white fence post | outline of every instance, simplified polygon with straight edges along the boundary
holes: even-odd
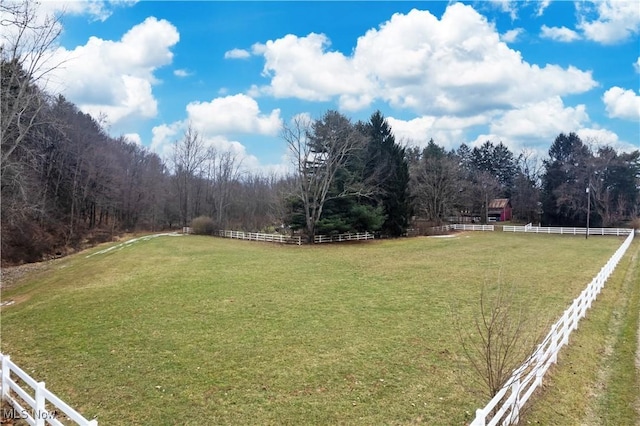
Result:
[[[514,424],[519,424],[519,417],[520,407],[519,403],[520,381],[520,376],[513,382],[512,387],[513,405],[509,416],[509,420]]]
[[[2,367],[1,378],[1,399],[4,401],[9,394],[9,385],[8,380],[10,376],[10,370],[8,364],[10,360],[10,356],[6,355],[2,355],[2,364],[1,369]]]
[[[35,391],[35,402],[34,415],[36,423],[36,426],[45,426],[45,420],[49,414],[46,412],[45,401],[45,397],[43,393],[45,386],[45,382],[38,382]]]
[[[476,412],[476,416],[475,420],[470,424],[473,426],[486,426],[486,415],[484,411],[484,409],[477,409]]]

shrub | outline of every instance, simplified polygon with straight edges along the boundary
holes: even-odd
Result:
[[[46,254],[54,252],[55,248],[55,240],[52,236],[39,226],[35,220],[24,219],[12,224],[3,224],[2,228],[1,251],[3,264],[16,264],[37,262],[43,260]]]
[[[212,235],[215,230],[215,224],[212,218],[205,216],[200,216],[192,220],[191,224],[192,232],[199,235]]]
[[[635,217],[637,218],[632,219],[630,224],[632,228],[637,229],[635,230],[640,230],[640,217]]]

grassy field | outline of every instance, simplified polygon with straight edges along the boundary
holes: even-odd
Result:
[[[101,424],[464,424],[487,401],[460,349],[456,323],[469,330],[477,314],[480,289],[495,290],[498,283],[515,289],[516,302],[539,314],[533,328],[545,329],[554,322],[620,245],[622,238],[478,233],[461,233],[455,238],[424,238],[300,247],[192,236],[160,237],[87,258],[107,245],[54,262],[49,270],[26,277],[20,284],[2,293],[2,300],[16,300],[14,305],[1,309],[2,350],[33,376],[90,419],[96,417]]]
[[[560,354],[557,365],[550,371],[550,377],[544,381],[543,391],[536,396],[535,403],[524,417],[524,424],[551,424],[597,426],[606,425],[640,425],[640,338],[638,334],[640,325],[640,239],[636,238],[631,247],[588,314],[582,321],[578,330],[573,333],[569,345]]]

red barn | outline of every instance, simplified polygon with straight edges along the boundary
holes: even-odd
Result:
[[[488,215],[489,221],[499,221],[501,222],[511,220],[512,216],[512,207],[509,199],[505,198],[501,198],[499,199],[494,199],[489,202],[488,209]]]

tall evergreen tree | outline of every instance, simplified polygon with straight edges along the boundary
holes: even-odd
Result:
[[[510,197],[517,171],[517,162],[512,152],[501,142],[495,146],[491,141],[487,141],[482,145],[471,150],[470,161],[473,169],[479,172],[485,172],[494,177],[499,183],[504,197]]]
[[[391,128],[381,112],[376,110],[372,115],[368,123],[361,126],[362,130],[368,138],[364,174],[364,179],[376,188],[375,202],[382,208],[385,218],[380,230],[383,235],[398,237],[405,233],[408,225],[410,214],[409,183],[409,168],[405,156],[405,150],[396,142]]]
[[[573,226],[586,224],[586,208],[587,200],[586,189],[589,182],[589,174],[592,161],[592,155],[589,149],[576,134],[572,132],[568,135],[561,133],[555,140],[549,150],[549,159],[544,161],[545,171],[542,181],[542,193],[543,223],[553,225],[566,225]]]

